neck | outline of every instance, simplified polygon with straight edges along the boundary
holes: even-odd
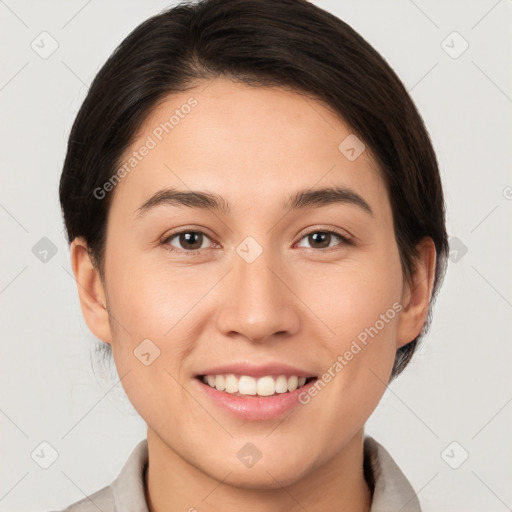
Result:
[[[174,512],[181,511],[198,512],[229,512],[243,510],[250,512],[318,512],[328,510],[337,510],[345,512],[369,512],[371,507],[372,493],[364,477],[363,464],[363,430],[358,431],[342,450],[324,465],[314,469],[304,477],[290,485],[273,489],[251,489],[237,487],[229,484],[229,475],[222,481],[217,480],[194,465],[189,463],[168,447],[158,435],[148,427],[148,443],[149,463],[145,476],[146,501],[150,512]]]

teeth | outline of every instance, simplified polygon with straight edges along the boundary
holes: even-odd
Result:
[[[276,388],[276,381],[270,376],[266,376],[258,379],[257,386],[257,394],[260,396],[270,396],[276,393],[277,389]],[[285,392],[288,390],[286,389],[283,391]]]
[[[227,375],[225,379],[225,387],[226,385],[225,391],[229,393],[237,393],[239,389],[238,380],[234,375]]]
[[[267,396],[294,391],[305,384],[306,377],[291,376],[289,377],[281,375],[276,378],[272,376],[265,376],[260,378],[256,378],[245,375],[238,377],[233,374],[225,375],[209,375],[201,377],[204,383],[220,391],[224,391],[231,394]]]
[[[214,382],[212,387],[217,387],[215,388],[221,391],[222,391],[226,389],[226,385],[224,376],[223,375],[219,375],[216,377],[214,377]]]
[[[288,389],[289,391],[293,391],[297,389],[298,385],[298,377],[294,376],[292,376],[288,378]]]
[[[283,376],[279,376],[276,381],[275,384],[275,391],[278,393],[283,393],[288,391],[288,381],[287,377]]]
[[[248,376],[241,376],[238,382],[238,393],[246,395],[256,395],[257,382],[255,378]]]

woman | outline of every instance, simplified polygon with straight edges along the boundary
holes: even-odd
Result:
[[[389,454],[376,440],[364,434],[364,426],[391,380],[404,370],[430,321],[433,302],[444,274],[448,248],[442,187],[435,154],[421,118],[402,83],[381,56],[344,22],[305,0],[206,0],[174,7],[142,23],[121,44],[96,76],[72,128],[60,186],[60,196],[82,311],[89,328],[111,352],[129,400],[147,424],[147,438],[136,447],[115,482],[65,509],[72,511],[175,510],[356,511],[421,510],[415,492]]]

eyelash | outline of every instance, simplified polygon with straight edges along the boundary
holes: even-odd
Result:
[[[209,239],[211,239],[207,234],[200,230],[188,229],[183,229],[185,230],[177,231],[164,238],[160,243],[165,246],[168,251],[183,253],[189,256],[198,256],[206,248],[200,249],[196,249],[190,250],[180,249],[169,244],[171,240],[183,234],[189,233],[200,234]],[[337,231],[324,229],[316,229],[303,234],[300,238],[299,242],[305,238],[313,234],[320,233],[334,235],[340,239],[342,243],[331,247],[317,249],[315,248],[305,248],[317,252],[324,252],[334,250],[340,245],[355,245],[351,239]]]

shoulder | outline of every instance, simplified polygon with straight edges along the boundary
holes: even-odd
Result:
[[[48,511],[51,512],[98,512],[99,509],[103,512],[115,512],[116,510],[113,492],[111,486],[107,486],[82,499],[71,504],[63,510],[57,511]]]
[[[409,481],[386,449],[370,436],[365,436],[364,441],[364,462],[365,476],[369,485],[373,492],[373,496],[371,512],[385,512],[399,510],[403,512],[421,512],[421,508],[415,491]]]
[[[145,489],[144,476],[148,461],[148,454],[147,441],[145,438],[135,446],[116,479],[109,485],[80,500],[73,503],[63,510],[50,512],[116,512],[119,510],[137,510],[147,512],[147,505],[145,499]]]

